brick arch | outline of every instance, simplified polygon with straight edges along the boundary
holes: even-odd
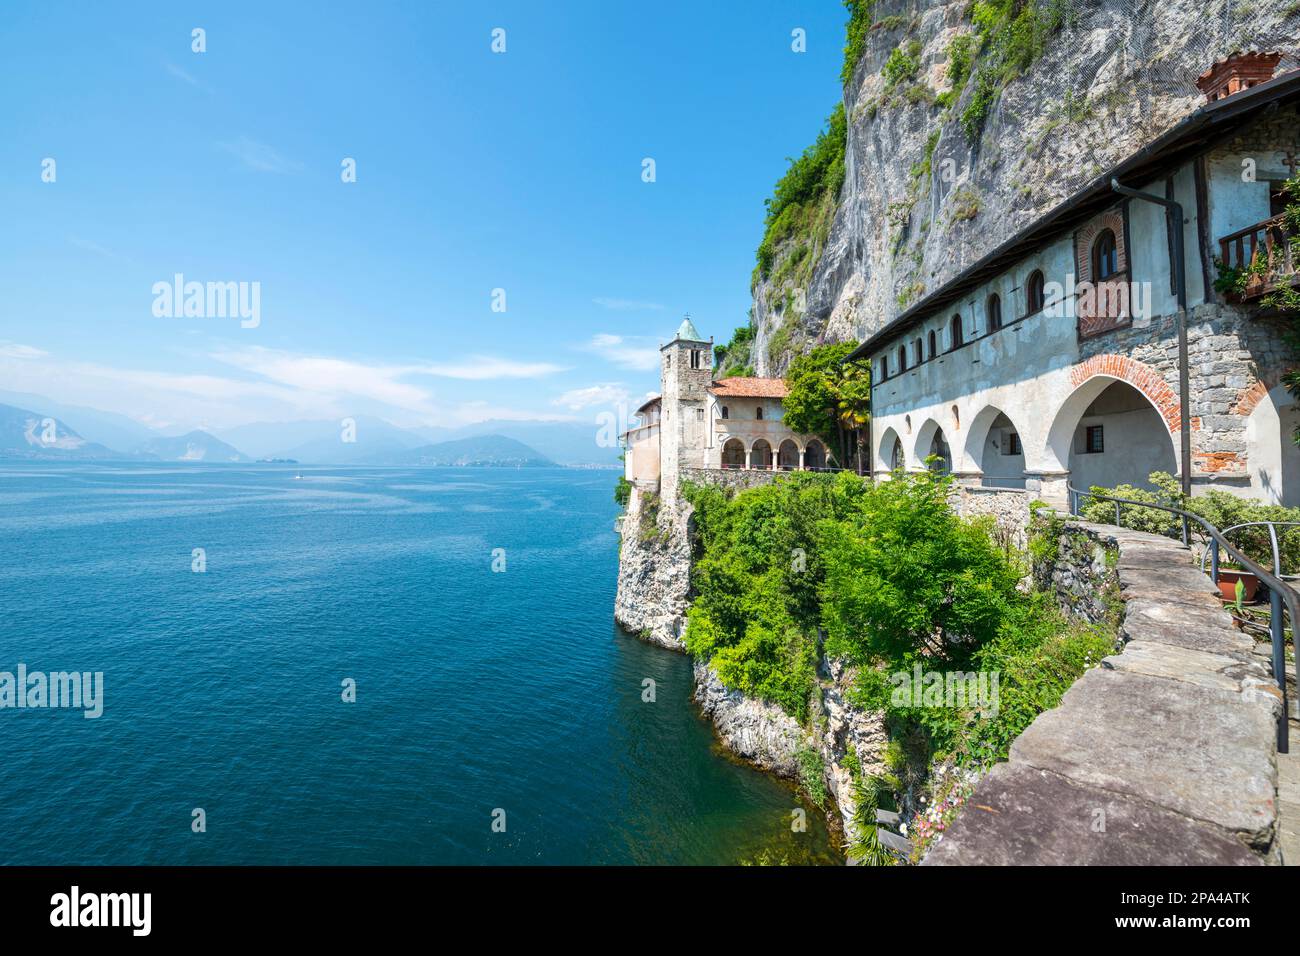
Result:
[[[1252,413],[1261,400],[1271,392],[1279,383],[1277,376],[1265,376],[1258,379],[1249,386],[1240,390],[1230,408],[1231,412],[1247,417]]]
[[[1074,366],[1070,373],[1072,388],[1077,388],[1089,379],[1099,375],[1119,379],[1139,390],[1155,406],[1171,434],[1178,432],[1181,424],[1181,408],[1177,395],[1158,372],[1150,366],[1126,356],[1108,353],[1092,357]]]
[[[1125,241],[1124,219],[1121,206],[1116,206],[1096,217],[1080,229],[1076,235],[1076,270],[1078,282],[1092,282],[1092,248],[1097,237],[1104,229],[1109,229],[1114,233],[1116,241],[1117,263],[1121,272],[1128,270],[1128,252]]]

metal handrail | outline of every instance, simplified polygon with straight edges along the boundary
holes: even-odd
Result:
[[[1276,527],[1300,527],[1300,522],[1268,521],[1243,522],[1221,530],[1225,536],[1241,528],[1257,526],[1265,526],[1269,528],[1270,541],[1273,558],[1273,575],[1285,579],[1281,569],[1280,549]],[[1205,562],[1209,555],[1208,551],[1202,556],[1201,565],[1204,571]]]
[[[1072,513],[1077,514],[1079,498],[1086,497],[1113,502],[1116,506],[1116,524],[1120,522],[1122,504],[1165,511],[1181,518],[1183,544],[1189,544],[1189,525],[1192,521],[1201,526],[1211,542],[1211,580],[1218,586],[1220,548],[1242,567],[1251,572],[1268,588],[1270,596],[1270,627],[1273,673],[1282,697],[1282,710],[1277,729],[1277,747],[1279,753],[1287,753],[1289,708],[1286,683],[1283,606],[1292,623],[1293,636],[1300,618],[1296,592],[1281,579],[1244,555],[1229,542],[1221,531],[1201,516],[1170,506],[1124,499],[1094,491],[1082,491],[1067,483],[1067,490],[1071,495]]]

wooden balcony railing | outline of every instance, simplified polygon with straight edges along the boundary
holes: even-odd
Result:
[[[1239,296],[1244,301],[1260,297],[1285,285],[1295,284],[1298,279],[1296,257],[1291,237],[1286,228],[1284,215],[1278,215],[1219,239],[1223,268],[1246,270],[1245,282]]]

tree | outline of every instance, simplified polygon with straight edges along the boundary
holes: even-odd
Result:
[[[797,432],[819,435],[831,447],[839,447],[841,463],[849,460],[845,445],[846,433],[855,434],[859,474],[862,469],[862,430],[869,420],[870,370],[866,363],[846,361],[856,347],[855,342],[822,345],[794,359],[786,375],[788,393],[783,403],[785,424]]]

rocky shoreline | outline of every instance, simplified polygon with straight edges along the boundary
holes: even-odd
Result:
[[[817,757],[827,795],[827,816],[833,830],[849,842],[856,840],[853,753],[867,775],[883,770],[883,752],[888,742],[882,715],[857,709],[848,701],[854,673],[839,662],[822,658],[809,728],[801,725],[778,706],[727,688],[708,663],[695,658],[693,699],[713,725],[719,741],[742,761],[806,788],[804,765],[810,752]],[[614,620],[631,634],[663,648],[686,654],[683,638],[690,601],[691,540],[690,531],[691,504],[680,500],[662,503],[643,527],[640,510],[630,510],[624,520]]]

